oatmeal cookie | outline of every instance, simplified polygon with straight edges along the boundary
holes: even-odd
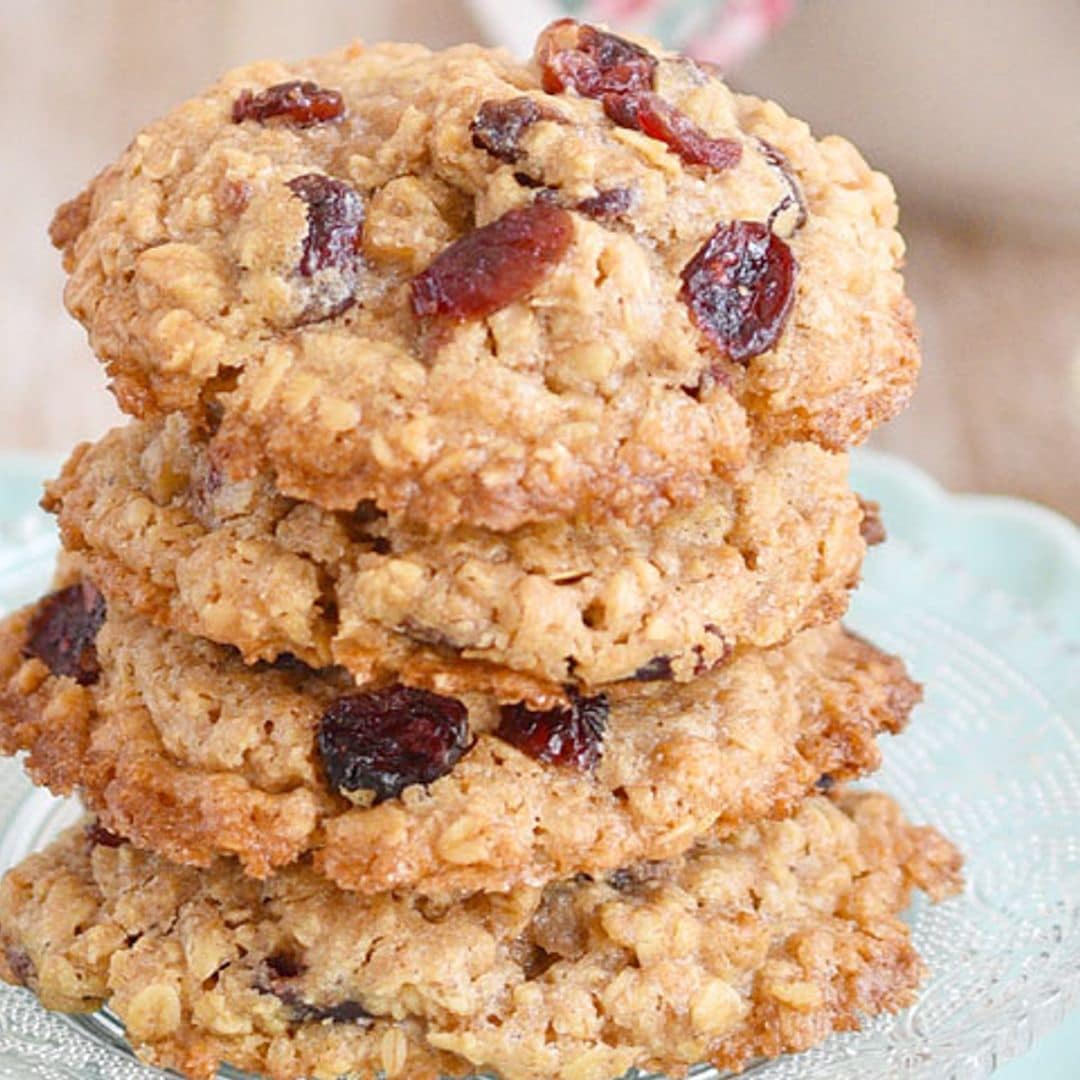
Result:
[[[959,855],[935,830],[907,825],[894,803],[883,795],[861,794],[841,799],[811,798],[791,820],[747,827],[731,838],[708,836],[681,859],[633,866],[610,874],[435,908],[408,894],[358,898],[330,887],[302,863],[262,883],[246,878],[230,860],[198,873],[139,851],[94,824],[71,830],[8,874],[0,890],[0,976],[33,989],[48,1008],[77,1012],[107,1004],[121,1018],[136,1053],[150,1063],[208,1079],[221,1061],[280,1080],[349,1075],[423,1080],[492,1068],[505,1080],[609,1080],[634,1065],[678,1076],[698,1060],[736,1069],[753,1058],[806,1048],[870,1015],[909,1005],[924,971],[899,915],[916,886],[938,899],[959,886]]]
[[[368,893],[405,886],[429,897],[531,885],[647,859],[677,856],[714,825],[730,830],[763,816],[783,816],[825,776],[825,784],[874,769],[880,761],[875,735],[901,728],[920,693],[899,662],[836,626],[811,630],[778,649],[737,654],[726,667],[687,684],[625,684],[545,710],[499,703],[463,685],[424,690],[393,683],[359,687],[341,669],[312,670],[296,660],[251,669],[230,649],[158,627],[113,605],[106,616],[99,592],[77,581],[9,619],[0,627],[0,750],[26,752],[30,776],[61,794],[76,790],[109,828],[176,861],[205,866],[218,854],[237,855],[248,872],[260,877],[312,850],[316,866],[340,887]]]
[[[183,409],[213,434],[215,453],[233,478],[269,470],[279,491],[330,509],[351,509],[364,500],[433,530],[466,523],[502,531],[562,517],[649,523],[702,497],[711,476],[728,477],[758,447],[811,439],[834,451],[856,442],[906,404],[919,366],[911,311],[898,270],[903,250],[892,186],[839,137],[818,139],[774,104],[738,94],[688,58],[653,52],[589,27],[562,22],[544,31],[530,63],[471,45],[434,53],[416,45],[353,46],[300,64],[266,62],[239,69],[138,134],[124,154],[56,215],[51,234],[70,273],[65,299],[108,368],[122,408],[144,418]]]
[[[345,665],[361,682],[391,672],[415,682],[447,665],[477,668],[503,696],[552,694],[554,683],[593,686],[627,678],[688,680],[722,662],[737,645],[772,646],[808,626],[841,617],[865,552],[862,506],[847,486],[847,459],[806,442],[773,448],[729,486],[713,482],[698,506],[674,511],[653,529],[548,522],[501,534],[460,526],[441,537],[392,523],[369,503],[357,510],[331,512],[281,496],[265,478],[231,482],[217,469],[204,441],[177,415],[160,424],[134,423],[76,451],[44,502],[58,514],[65,547],[80,554],[105,594],[135,608],[156,623],[237,647],[248,661],[271,660],[288,651],[313,666]]]

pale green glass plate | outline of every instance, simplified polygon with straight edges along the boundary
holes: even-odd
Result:
[[[848,622],[881,645],[904,656],[928,691],[908,734],[888,743],[886,766],[873,782],[896,795],[914,818],[937,825],[959,843],[967,855],[968,886],[961,897],[937,907],[917,901],[910,914],[915,940],[933,972],[917,1005],[901,1015],[876,1020],[860,1033],[836,1037],[818,1050],[748,1069],[755,1080],[940,1080],[983,1077],[1060,1022],[1076,1001],[1080,983],[1080,536],[1069,522],[1037,507],[1009,499],[950,496],[912,467],[882,454],[858,454],[855,487],[883,504],[890,541],[872,553]],[[0,989],[0,1080],[149,1080],[157,1074],[134,1061],[109,1016],[73,1019],[45,1013],[24,990]],[[28,513],[45,464],[7,458],[0,476],[0,608],[30,599],[47,581],[55,540],[44,516]],[[78,810],[30,788],[16,765],[0,764],[0,869],[46,841]]]

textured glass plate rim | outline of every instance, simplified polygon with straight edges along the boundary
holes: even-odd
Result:
[[[949,495],[916,467],[885,454],[862,450],[856,457],[854,480],[859,491],[882,502],[892,534],[888,550],[933,564],[972,597],[980,597],[1007,611],[1036,639],[1047,673],[1074,660],[1080,615],[1080,534],[1069,521],[1043,508],[1008,497]],[[0,1078],[41,1077],[54,1080],[88,1076],[145,1080],[158,1073],[133,1059],[119,1025],[106,1013],[87,1018],[46,1014],[27,992],[5,988],[0,1028]],[[1080,996],[1080,949],[1043,979],[1025,977],[1024,1009],[1020,1016],[1001,1016],[999,1025],[982,1037],[981,1045],[939,1046],[906,1062],[905,1076],[986,1076],[1000,1063],[1027,1050],[1034,1040],[1061,1022]],[[50,472],[53,462],[24,455],[4,458],[0,482],[0,608],[26,598],[30,589],[39,587],[56,546],[51,526],[40,514],[12,513],[13,495],[24,508],[26,487]],[[19,837],[50,835],[72,819],[78,809],[38,791],[27,794],[27,784],[13,762],[0,765],[0,868],[24,854],[28,844]],[[877,1026],[873,1021],[864,1032],[829,1040],[840,1060],[863,1075],[895,1075],[892,1065],[859,1045]],[[766,1080],[797,1080],[838,1075],[826,1061],[823,1069],[803,1070],[808,1054],[754,1066],[745,1073]],[[1064,718],[1069,739],[1080,744],[1076,714]],[[45,1045],[28,1034],[44,1024],[56,1041]],[[1067,679],[1062,692],[1075,704],[1074,687]],[[702,1079],[718,1075],[706,1067],[691,1074]],[[974,551],[981,561],[978,576],[970,570]],[[241,1075],[226,1067],[222,1075]]]

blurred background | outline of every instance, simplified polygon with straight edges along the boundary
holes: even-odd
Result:
[[[1023,495],[1080,517],[1080,31],[1078,0],[802,0],[565,0],[564,7],[620,25],[661,30],[668,40],[723,63],[734,86],[776,98],[819,131],[848,134],[897,183],[909,250],[908,279],[920,313],[927,361],[914,407],[874,438],[874,445],[902,453],[954,489]],[[64,453],[76,439],[92,437],[117,420],[114,408],[80,330],[61,309],[62,272],[44,234],[52,211],[116,154],[143,123],[201,89],[227,67],[262,56],[301,56],[331,48],[352,37],[417,39],[435,47],[470,38],[524,49],[558,4],[553,0],[213,0],[0,0],[0,183],[6,220],[0,267],[0,448]]]

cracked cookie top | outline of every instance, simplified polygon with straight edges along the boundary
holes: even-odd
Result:
[[[757,448],[810,439],[832,450],[853,444],[906,403],[919,365],[910,312],[897,269],[902,253],[892,189],[842,138],[817,139],[774,104],[735,94],[701,65],[566,20],[543,31],[531,63],[470,45],[434,53],[415,45],[358,45],[299,64],[267,62],[240,69],[138,134],[124,154],[56,215],[51,233],[71,274],[65,299],[108,368],[121,406],[140,417],[183,410],[212,437],[216,457],[234,478],[265,469],[284,493],[333,509],[350,509],[368,498],[389,514],[438,530],[465,523],[502,531],[559,517],[648,523],[701,497],[710,476],[728,477]]]

